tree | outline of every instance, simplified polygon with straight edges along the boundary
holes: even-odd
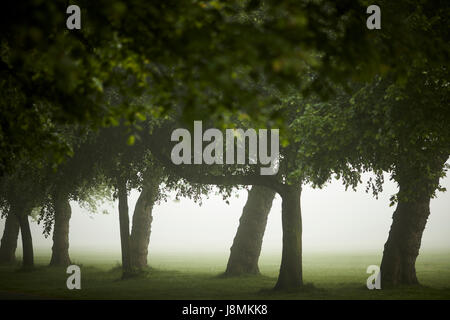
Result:
[[[258,262],[262,245],[264,233],[266,227],[268,214],[269,214],[275,194],[273,190],[265,187],[253,186],[248,193],[248,198],[239,221],[239,226],[232,245],[225,274],[232,276],[246,274],[259,274]]]
[[[32,213],[32,209],[42,204],[48,190],[41,170],[22,162],[21,169],[13,174],[4,177],[0,180],[0,184],[1,210],[2,214],[7,216],[12,215],[17,218],[20,228],[22,238],[23,256],[23,261],[22,265],[24,269],[31,270],[34,266],[34,255],[31,231],[29,224],[29,217]],[[12,243],[15,240],[11,239]]]
[[[148,155],[142,144],[132,142],[129,137],[135,137],[131,136],[124,125],[101,130],[95,135],[89,146],[95,158],[95,166],[101,175],[105,177],[107,182],[114,190],[113,198],[118,199],[120,232],[122,259],[123,278],[127,278],[135,275],[135,269],[132,262],[130,239],[130,230],[128,200],[128,193],[131,188],[139,186],[141,179],[141,175],[145,170],[147,162],[146,158]]]
[[[69,252],[69,226],[71,215],[70,201],[75,201],[93,213],[96,209],[98,202],[104,200],[109,192],[103,177],[96,166],[95,152],[90,149],[94,134],[85,127],[77,126],[58,126],[58,133],[70,148],[71,154],[64,157],[64,161],[55,167],[51,161],[44,163],[42,168],[40,169],[47,192],[40,201],[38,223],[43,222],[43,232],[45,237],[49,236],[53,228],[53,242],[50,266],[58,266],[65,267],[71,264]]]
[[[449,74],[446,67],[425,69],[413,69],[404,83],[395,83],[389,78],[379,79],[369,87],[361,90],[355,100],[355,104],[362,103],[360,110],[370,110],[366,103],[371,103],[372,123],[365,123],[365,138],[360,147],[372,166],[391,172],[392,179],[396,181],[400,190],[392,199],[392,204],[397,203],[388,239],[385,245],[381,266],[382,276],[382,286],[387,287],[401,285],[411,285],[418,284],[415,268],[415,262],[418,255],[422,236],[430,211],[429,207],[430,199],[436,195],[436,191],[444,191],[438,182],[448,168],[445,164],[450,154],[450,132],[448,126],[450,115],[447,104],[449,98],[448,79]]]
[[[20,229],[17,217],[13,214],[9,214],[11,215],[7,215],[3,234],[0,247],[0,264],[13,264],[16,260],[15,253],[17,246],[17,241],[19,233],[19,229]]]
[[[54,225],[53,238],[52,255],[50,263],[51,266],[67,266],[71,264],[71,261],[69,255],[69,222],[71,215],[71,209],[70,204],[66,196],[60,193],[57,193],[54,198],[54,202],[55,218]]]
[[[136,271],[145,267],[147,263],[147,254],[152,216],[151,212],[154,202],[161,198],[159,194],[159,186],[165,176],[163,168],[155,166],[152,160],[152,156],[141,136],[151,128],[151,121],[145,122],[141,121],[138,127],[130,127],[123,124],[109,128],[105,128],[94,134],[92,138],[87,145],[84,152],[89,154],[93,159],[93,166],[99,176],[104,177],[106,184],[113,189],[113,199],[118,199],[120,233],[123,271],[122,278],[128,278],[136,275]],[[128,193],[132,188],[141,190],[141,194],[137,203],[133,217],[133,227],[130,235],[130,228],[128,198]]]
[[[391,197],[391,205],[397,205],[388,239],[385,245],[381,267],[383,287],[418,284],[415,268],[415,262],[418,255],[423,231],[430,212],[429,207],[430,199],[435,196],[436,191],[443,191],[438,180],[444,176],[448,168],[445,164],[449,156],[450,136],[448,125],[450,118],[447,102],[449,98],[448,81],[448,69],[444,66],[430,68],[412,68],[406,78],[397,81],[395,76],[376,77],[372,82],[365,85],[355,85],[353,94],[341,93],[333,103],[322,103],[310,108],[295,124],[298,135],[303,137],[303,145],[300,170],[306,173],[307,177],[321,177],[315,181],[320,184],[330,178],[334,173],[338,178],[342,177],[346,186],[355,186],[361,182],[360,177],[361,172],[372,171],[377,175],[375,181],[369,180],[368,190],[372,189],[375,196],[382,190],[383,180],[383,171],[389,173],[392,180],[396,181],[399,187],[399,192]]]
[[[141,192],[136,204],[132,220],[132,228],[130,238],[131,261],[134,267],[141,270],[147,266],[147,261],[149,241],[151,229],[153,206],[160,196],[159,192],[160,192],[159,188],[162,180],[162,176],[150,168],[147,168],[143,180],[143,184]]]

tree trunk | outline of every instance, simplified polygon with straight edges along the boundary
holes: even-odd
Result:
[[[119,179],[118,186],[119,215],[120,233],[121,242],[122,260],[122,267],[123,273],[122,278],[126,278],[132,276],[133,272],[131,260],[130,247],[129,222],[128,209],[127,196],[126,181],[122,179]]]
[[[392,218],[393,219],[388,238],[385,244],[382,260],[380,268],[381,274],[381,287],[386,288],[404,285],[419,285],[416,273],[415,264],[420,249],[422,236],[430,213],[430,201],[433,194],[439,184],[440,173],[447,159],[447,155],[441,159],[438,157],[428,164],[428,168],[431,168],[434,172],[419,167],[401,171],[397,169],[398,172],[396,178],[399,185],[398,200],[397,206]],[[428,172],[428,174],[423,175],[421,174]]]
[[[4,231],[0,247],[0,264],[12,264],[16,261],[15,252],[17,247],[17,243],[20,226],[17,218],[14,213],[10,212],[6,218]]]
[[[159,180],[157,181],[151,181],[143,187],[140,195],[138,199],[134,210],[132,228],[130,240],[131,255],[132,267],[140,269],[147,267],[147,259],[149,242],[151,230],[152,216],[152,211],[154,203],[157,199],[159,187]]]
[[[70,204],[68,198],[64,195],[59,194],[55,196],[54,202],[55,216],[53,235],[53,239],[52,254],[50,265],[53,266],[60,266],[65,267],[71,264],[69,253],[69,223],[71,216],[71,209]]]
[[[383,288],[400,285],[415,285],[419,283],[416,275],[415,264],[420,248],[422,235],[430,212],[429,206],[430,197],[421,200],[417,200],[412,203],[404,202],[400,200],[393,215],[393,221],[390,230],[387,242],[385,243],[381,267],[381,284]]]
[[[22,238],[23,256],[23,268],[30,268],[34,267],[34,258],[32,238],[28,217],[31,210],[25,210],[17,213],[17,217],[19,222],[21,233]]]
[[[243,212],[239,221],[240,223],[230,251],[230,254],[225,274],[232,276],[247,274],[259,274],[258,262],[267,222],[267,218],[271,208],[273,200],[275,196],[275,191],[265,187],[257,186],[253,186],[249,192],[247,201],[243,209]]]
[[[287,186],[281,195],[282,199],[282,227],[283,231],[282,244],[282,257],[279,276],[275,288],[277,290],[283,290],[298,289],[303,286],[302,269],[302,227],[300,203],[301,186]]]

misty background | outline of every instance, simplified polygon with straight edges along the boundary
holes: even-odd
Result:
[[[356,252],[381,254],[389,231],[395,206],[389,207],[389,197],[397,192],[397,186],[385,175],[384,189],[377,199],[365,191],[365,184],[360,185],[355,193],[351,188],[346,191],[340,180],[334,180],[322,189],[314,189],[308,185],[304,186],[301,198],[301,205],[303,220],[303,243],[304,253],[321,252]],[[226,204],[220,195],[211,194],[208,199],[204,198],[202,206],[189,199],[183,198],[176,202],[173,194],[167,201],[154,205],[149,249],[150,263],[152,254],[180,254],[196,256],[200,254],[220,254],[226,259],[239,223],[239,219],[247,198],[247,190],[239,190],[229,199],[230,205]],[[71,202],[72,216],[70,223],[70,252],[88,251],[112,254],[120,258],[120,241],[117,203],[107,203],[100,207],[98,213],[93,214],[82,208],[75,202]],[[450,192],[440,192],[431,202],[431,213],[423,237],[421,251],[450,250]],[[262,249],[261,258],[268,255],[281,255],[281,198],[277,194],[269,216]],[[33,242],[39,256],[43,251],[51,253],[52,240],[43,236],[42,227],[30,218]],[[129,196],[130,223],[139,192],[134,189]],[[441,185],[450,190],[450,176],[441,180]],[[3,235],[5,219],[0,219],[0,231]],[[21,255],[21,241],[19,236],[17,255]],[[104,215],[103,209],[109,213]]]

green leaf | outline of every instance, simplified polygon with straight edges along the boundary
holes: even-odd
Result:
[[[134,145],[135,141],[135,137],[134,135],[130,135],[127,140],[127,144],[131,146]]]

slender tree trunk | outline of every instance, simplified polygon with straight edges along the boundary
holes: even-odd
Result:
[[[122,179],[119,179],[118,186],[119,213],[120,235],[121,240],[122,262],[123,278],[129,277],[133,274],[133,270],[131,261],[130,246],[129,221],[128,210],[127,192],[126,185],[126,181]]]
[[[152,211],[154,203],[158,197],[159,185],[159,180],[155,181],[151,181],[143,187],[140,195],[138,199],[134,210],[132,228],[130,240],[131,256],[132,266],[139,269],[145,268],[147,265],[147,259],[149,242],[151,230],[152,216]]]
[[[0,247],[0,264],[13,264],[16,260],[15,253],[17,246],[17,242],[20,228],[18,220],[15,214],[11,212],[6,218],[4,231]]]
[[[282,199],[282,227],[283,231],[282,244],[282,257],[279,276],[275,288],[276,290],[297,289],[301,288],[303,285],[302,268],[302,227],[300,203],[301,186],[287,186],[285,190],[281,195]]]
[[[69,201],[67,195],[57,194],[54,200],[55,217],[53,234],[53,238],[52,255],[50,265],[53,266],[62,266],[64,267],[70,265],[71,263],[69,255],[69,223],[71,216],[71,209]]]
[[[240,223],[230,251],[230,254],[225,274],[232,276],[246,274],[259,274],[258,260],[260,255],[263,238],[266,227],[268,214],[269,214],[275,194],[273,190],[265,187],[257,186],[253,186],[249,192],[247,201],[243,209],[243,212],[239,221]]]
[[[23,255],[23,268],[30,268],[34,267],[34,256],[32,238],[28,217],[31,210],[24,210],[17,213],[17,217],[19,222],[22,239]]]

